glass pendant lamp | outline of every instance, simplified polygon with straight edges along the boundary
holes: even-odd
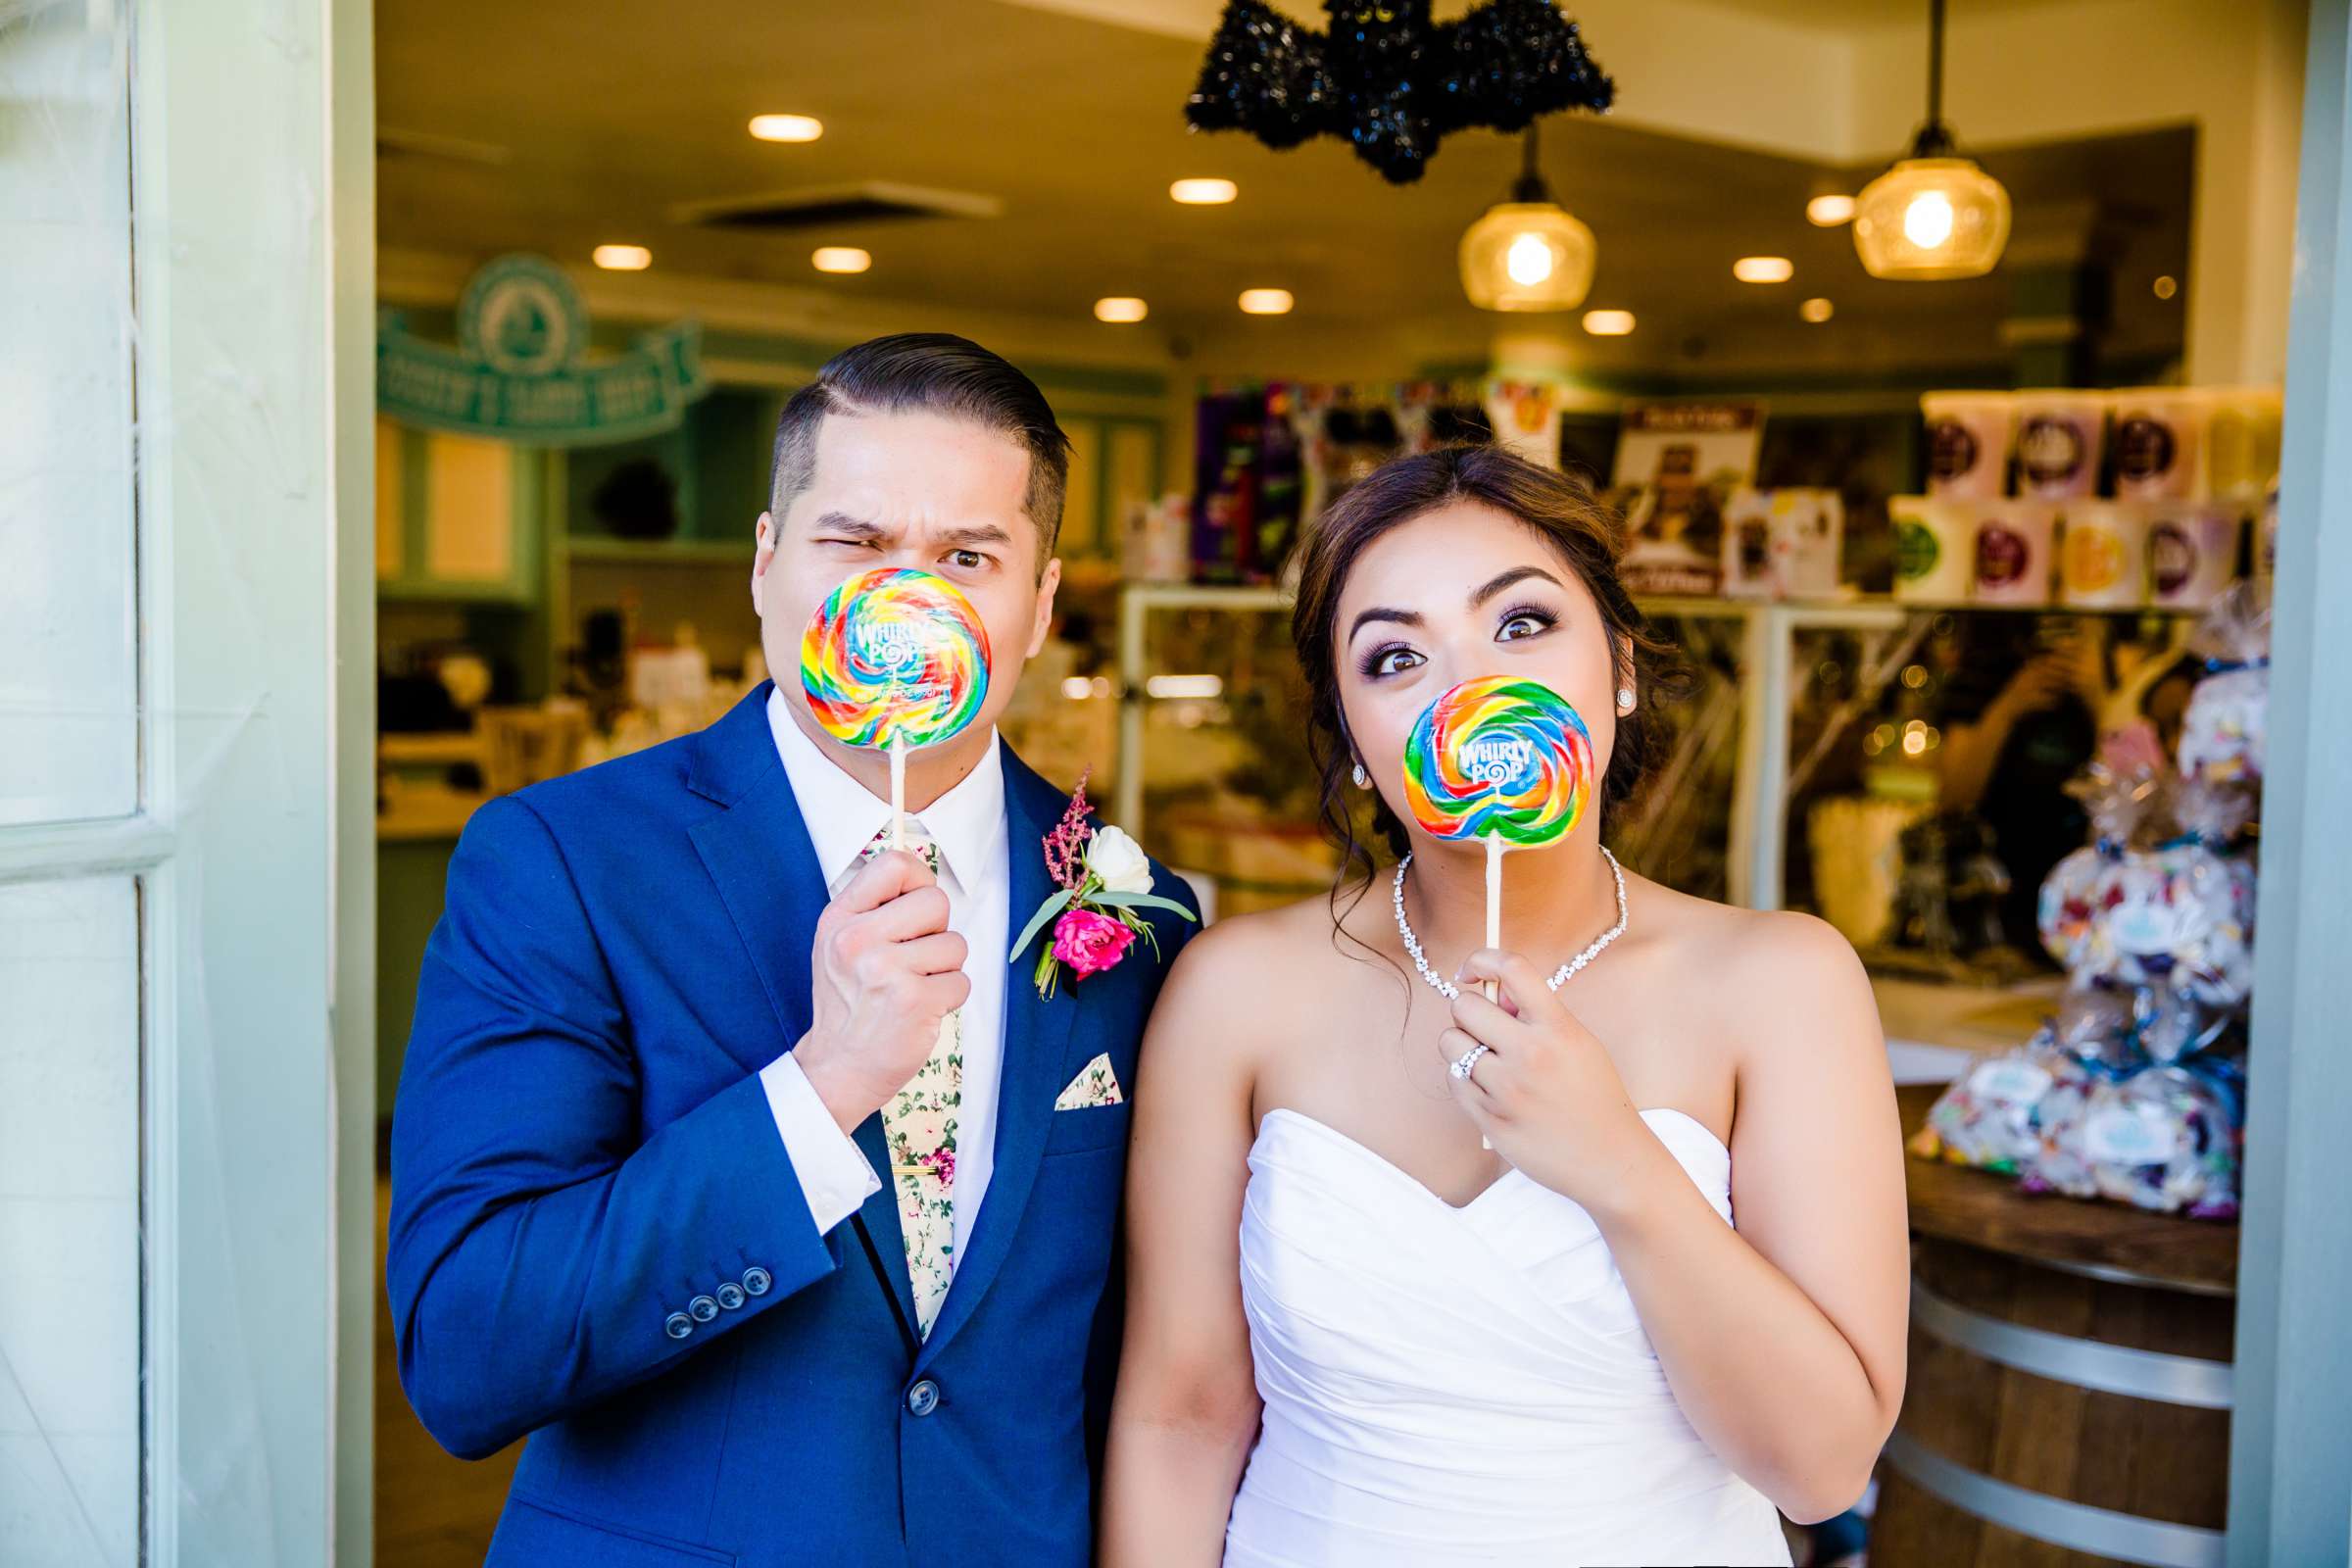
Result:
[[[1852,235],[1862,264],[1874,277],[1913,280],[1937,280],[1979,276],[1998,263],[2010,231],[2012,211],[2007,191],[1972,160],[1958,155],[1950,131],[1941,119],[1944,0],[1931,0],[1929,118],[1916,136],[1911,154],[1864,188],[1856,202]]]
[[[1499,312],[1561,312],[1580,306],[1590,291],[1597,252],[1592,230],[1553,200],[1538,170],[1537,126],[1531,122],[1524,135],[1524,168],[1508,201],[1492,207],[1463,233],[1458,254],[1462,286],[1472,305]]]

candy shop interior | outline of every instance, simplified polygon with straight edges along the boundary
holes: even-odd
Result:
[[[778,410],[835,349],[889,330],[956,330],[1005,354],[1039,381],[1073,443],[1057,620],[1003,726],[1017,751],[1194,877],[1213,914],[1320,894],[1338,864],[1317,827],[1287,612],[1298,542],[1348,487],[1395,454],[1490,439],[1585,477],[1624,520],[1629,583],[1689,672],[1662,778],[1606,829],[1627,866],[1706,898],[1817,912],[1855,945],[1874,974],[1914,1148],[1914,1215],[1966,1256],[1924,1295],[1972,1326],[1913,1351],[1953,1358],[1995,1332],[2163,1348],[2108,1322],[2141,1312],[2227,1376],[2263,823],[2264,739],[2307,24],[2293,0],[1726,0],[1317,8],[1193,0],[923,0],[779,11],[386,0],[376,8],[377,1109],[389,1114],[422,950],[455,838],[482,800],[705,725],[766,676],[747,583]],[[1881,1513],[1883,1561],[2136,1560],[2109,1535],[2035,1534],[1995,1488],[2027,1489],[2196,1546],[2222,1527],[2226,1431],[2146,1416],[2143,1440],[2204,1453],[2196,1483],[2170,1490],[1999,1447],[1996,1434],[2140,1407],[2059,1354],[1971,1392],[1951,1365],[1915,1384],[1926,1410]],[[2024,1303],[2023,1256],[2080,1288],[2083,1324]],[[387,1560],[429,1560],[429,1543],[379,1532]]]

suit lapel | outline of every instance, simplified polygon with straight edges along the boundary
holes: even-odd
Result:
[[[810,955],[816,924],[830,895],[767,722],[766,702],[771,683],[763,683],[698,738],[688,786],[726,808],[690,827],[689,834],[734,923],[770,1004],[780,1034],[771,1040],[723,1042],[745,1068],[757,1072],[802,1037],[811,1024]],[[863,1249],[895,1301],[904,1330],[912,1338],[915,1316],[881,1118],[877,1112],[859,1125],[854,1138],[884,1183],[855,1216]]]
[[[970,1317],[1006,1258],[1025,1210],[1052,1124],[1053,1106],[1066,1080],[1067,1044],[1081,1004],[1067,985],[1051,1001],[1040,999],[1023,962],[1006,979],[998,1126],[994,1167],[981,1209],[938,1317],[917,1360],[917,1369],[930,1362]],[[1008,932],[1017,932],[1053,890],[1043,859],[1042,841],[1058,821],[1065,804],[1058,792],[1004,749],[1004,759],[1010,870]]]

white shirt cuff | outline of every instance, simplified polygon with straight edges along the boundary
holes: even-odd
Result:
[[[860,1148],[842,1132],[794,1056],[789,1052],[769,1063],[760,1073],[768,1105],[819,1235],[827,1233],[852,1214],[882,1185]]]

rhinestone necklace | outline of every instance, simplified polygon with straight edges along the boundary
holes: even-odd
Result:
[[[1603,846],[1599,851],[1608,862],[1614,879],[1617,913],[1616,923],[1554,972],[1545,983],[1554,993],[1626,931],[1627,925],[1627,897],[1622,869],[1614,856]],[[1458,988],[1432,971],[1404,909],[1404,880],[1413,857],[1408,853],[1398,863],[1393,885],[1393,906],[1401,941],[1421,977],[1445,998],[1452,1001],[1458,994]]]

